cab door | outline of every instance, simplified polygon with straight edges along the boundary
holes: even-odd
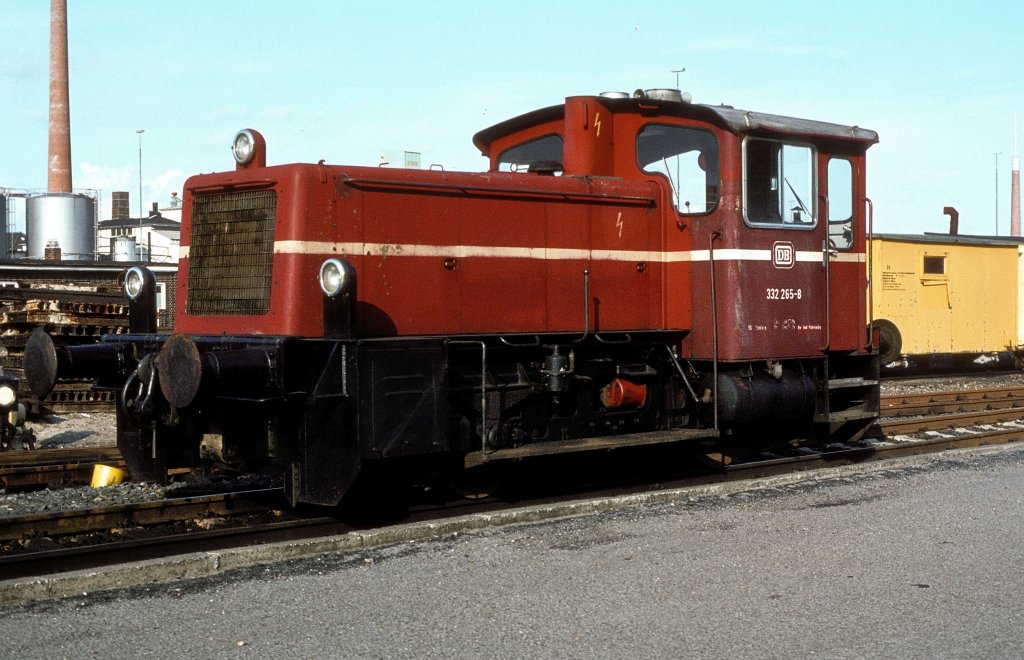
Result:
[[[835,351],[855,350],[865,345],[866,291],[865,226],[863,205],[854,201],[863,198],[863,158],[821,154],[818,169],[824,176],[820,186],[827,231],[822,244],[822,268],[825,281],[825,327],[823,348]]]

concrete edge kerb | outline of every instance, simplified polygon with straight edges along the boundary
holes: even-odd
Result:
[[[32,601],[55,599],[106,590],[214,576],[226,571],[327,554],[367,550],[408,542],[431,540],[458,533],[588,515],[640,506],[727,496],[745,492],[752,492],[817,480],[826,480],[878,472],[899,470],[947,460],[971,458],[1020,450],[1022,445],[1012,444],[969,448],[875,462],[823,468],[769,477],[637,494],[534,506],[511,510],[478,514],[431,522],[407,523],[379,530],[354,532],[318,539],[281,542],[257,546],[198,553],[54,575],[0,581],[0,605],[10,605]]]

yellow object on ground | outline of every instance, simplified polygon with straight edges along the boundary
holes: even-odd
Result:
[[[123,470],[110,466],[99,464],[95,464],[91,484],[92,488],[101,488],[120,483],[124,480],[125,473]]]

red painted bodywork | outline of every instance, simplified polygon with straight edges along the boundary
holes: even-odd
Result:
[[[323,335],[322,295],[316,280],[321,262],[331,256],[348,258],[358,272],[358,336],[465,335],[596,331],[604,333],[657,330],[678,332],[683,356],[707,360],[716,356],[723,361],[816,356],[827,350],[855,351],[866,346],[866,271],[862,256],[830,261],[827,292],[824,260],[825,223],[800,231],[747,226],[742,218],[742,134],[784,137],[768,128],[737,129],[708,106],[575,96],[563,104],[524,115],[481,132],[475,141],[496,169],[498,156],[507,148],[543,135],[559,135],[565,141],[561,177],[521,172],[468,173],[299,164],[246,169],[191,177],[186,184],[175,326],[178,332],[201,334],[259,334],[315,337]],[[262,316],[194,316],[186,313],[192,199],[200,195],[260,187],[277,189],[278,203],[270,311]],[[635,161],[637,131],[649,121],[710,130],[719,142],[721,183],[715,210],[700,215],[679,215],[672,206],[669,181],[642,171]],[[800,136],[817,149],[819,189],[823,190],[828,155],[841,154],[854,164],[854,200],[864,198],[864,153],[873,139],[810,135]],[[780,241],[788,243],[805,258],[786,268],[744,256],[769,251]],[[855,203],[855,242],[848,254],[864,255],[864,203]],[[767,288],[801,290],[800,299],[771,300]],[[712,310],[711,257],[715,264],[715,304]],[[589,275],[589,306],[585,300],[585,270]]]

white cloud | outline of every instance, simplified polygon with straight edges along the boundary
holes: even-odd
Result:
[[[87,162],[82,162],[80,166],[82,178],[75,182],[75,187],[110,191],[111,190],[129,190],[137,174],[130,166],[115,168],[101,165],[97,165]]]
[[[132,166],[112,167],[84,162],[80,165],[81,176],[75,178],[75,188],[96,190],[100,192],[102,198],[100,214],[102,219],[111,218],[111,193],[115,191],[128,191],[130,196],[129,210],[132,215],[138,214],[140,208],[138,196],[138,170]],[[181,169],[170,169],[153,176],[143,178],[142,198],[143,202],[141,207],[144,213],[148,210],[153,202],[158,202],[161,207],[168,205],[171,191],[180,193],[185,177]]]
[[[144,180],[144,198],[149,200],[147,207],[155,201],[159,203],[159,207],[169,206],[171,192],[177,192],[180,198],[185,177],[183,171],[179,169],[170,169],[149,180]]]

